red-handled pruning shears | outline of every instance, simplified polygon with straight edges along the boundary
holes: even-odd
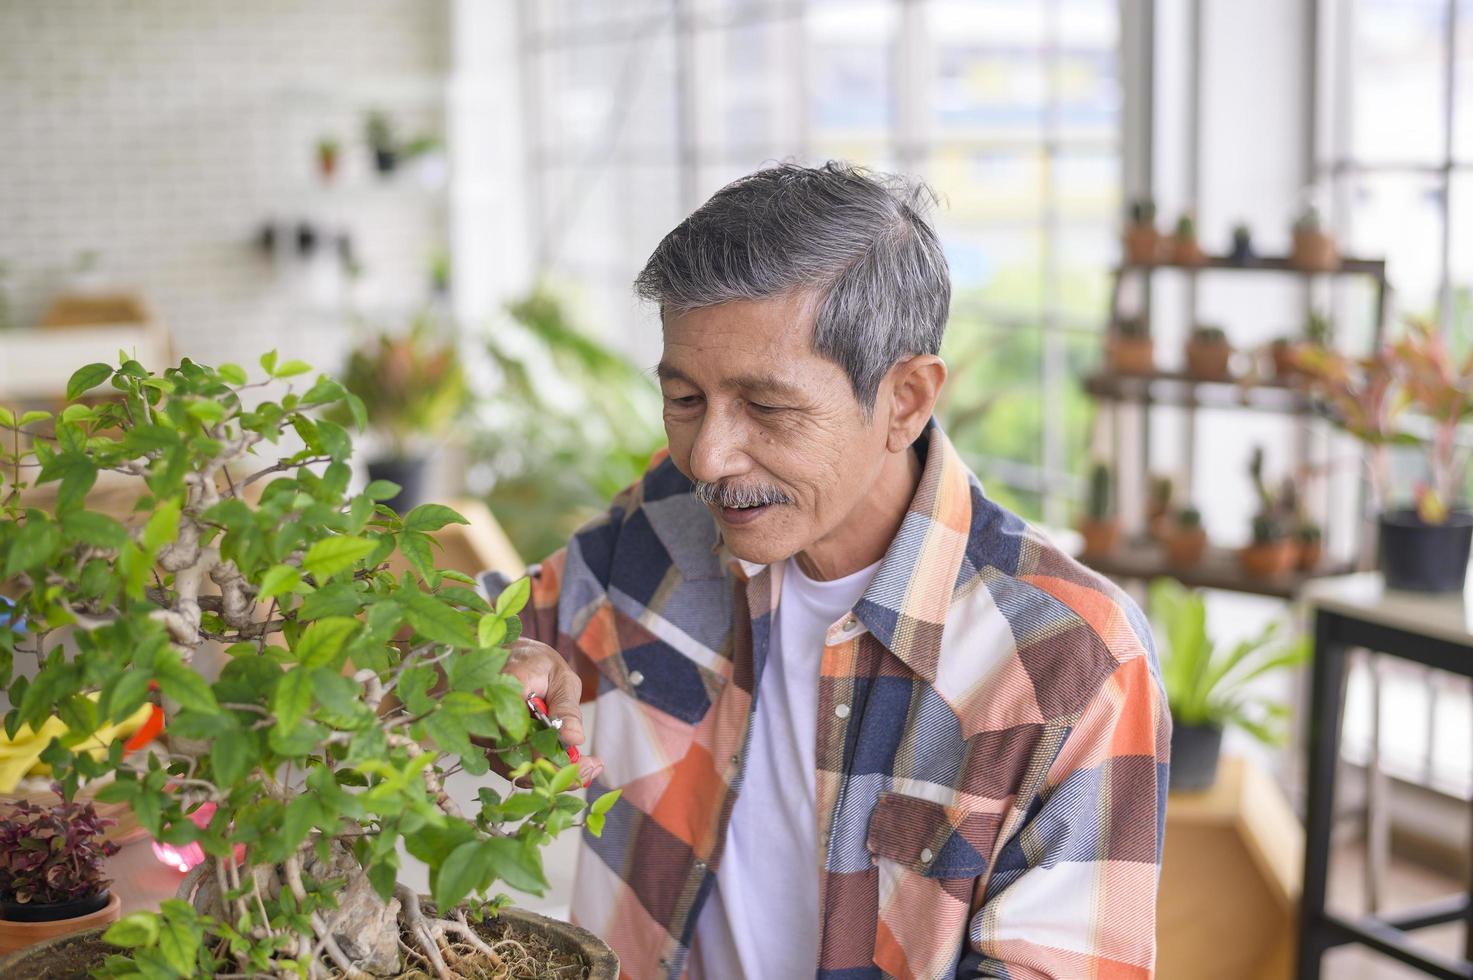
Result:
[[[560,730],[564,721],[560,718],[555,719],[549,716],[547,704],[544,699],[537,695],[532,694],[527,696],[526,702],[533,717],[548,727]],[[576,746],[566,745],[565,747],[570,763],[578,763],[580,754]]]

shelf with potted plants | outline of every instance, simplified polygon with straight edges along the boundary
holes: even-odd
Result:
[[[1123,281],[1129,276],[1176,268],[1190,275],[1215,269],[1306,275],[1340,274],[1369,276],[1375,287],[1375,338],[1379,344],[1389,293],[1384,259],[1343,257],[1313,209],[1303,211],[1292,226],[1293,247],[1287,256],[1259,256],[1253,249],[1251,230],[1241,224],[1234,229],[1230,250],[1220,256],[1207,253],[1197,241],[1194,217],[1184,214],[1170,235],[1156,229],[1154,202],[1143,200],[1133,203],[1123,237],[1123,262],[1115,272],[1103,369],[1083,381],[1086,392],[1104,404],[1169,405],[1187,409],[1189,420],[1198,409],[1259,411],[1310,421],[1325,416],[1324,400],[1313,391],[1299,358],[1307,351],[1328,348],[1330,325],[1322,315],[1310,313],[1299,337],[1284,337],[1252,350],[1237,350],[1222,326],[1195,323],[1183,347],[1181,370],[1157,367],[1157,345],[1150,326],[1148,297],[1144,315],[1127,315],[1122,308]],[[1289,514],[1262,507],[1249,546],[1237,552],[1207,542],[1200,513],[1189,503],[1173,511],[1153,494],[1147,519],[1150,535],[1139,538],[1118,533],[1110,548],[1085,548],[1084,560],[1099,571],[1118,578],[1140,580],[1171,574],[1192,585],[1284,597],[1292,596],[1307,577],[1351,571],[1355,564],[1322,562],[1324,530],[1306,520],[1297,504]],[[1300,551],[1313,560],[1298,561]]]

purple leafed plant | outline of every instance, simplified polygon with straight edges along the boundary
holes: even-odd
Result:
[[[93,804],[74,801],[45,806],[24,801],[10,805],[0,818],[0,901],[22,904],[54,904],[95,896],[109,885],[102,868],[103,859],[117,853],[119,845],[101,836],[116,821],[99,816]]]

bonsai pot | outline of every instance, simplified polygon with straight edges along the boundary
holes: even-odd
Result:
[[[1084,539],[1084,555],[1104,555],[1114,550],[1119,536],[1119,520],[1113,518],[1106,520],[1096,520],[1086,519],[1081,522],[1079,529]]]
[[[1119,374],[1150,374],[1155,372],[1154,355],[1154,344],[1151,338],[1127,337],[1118,336],[1111,339],[1108,346],[1108,361],[1113,372]]]
[[[1339,267],[1340,261],[1334,238],[1323,231],[1297,230],[1293,234],[1293,242],[1291,254],[1291,264],[1298,269],[1309,271],[1333,271]]]
[[[1177,722],[1173,724],[1169,784],[1170,791],[1198,792],[1211,788],[1216,780],[1223,731],[1221,727],[1212,725],[1188,725]]]
[[[1286,573],[1294,567],[1298,555],[1293,542],[1286,538],[1268,542],[1254,543],[1240,549],[1238,553],[1240,565],[1249,575],[1260,578],[1274,577]]]
[[[47,904],[0,902],[0,954],[30,947],[37,943],[88,930],[100,930],[121,917],[121,904],[117,894],[104,891],[97,895],[61,903]],[[7,959],[0,961],[0,976],[11,977],[16,975],[6,968]]]
[[[103,928],[94,928],[87,931],[51,939],[36,946],[0,957],[0,976],[13,980],[83,980],[109,955],[121,952],[118,948],[101,941]],[[508,930],[515,933],[536,935],[555,951],[580,955],[587,965],[589,980],[618,980],[619,960],[608,946],[592,934],[576,926],[519,909],[509,908],[501,911],[496,919],[487,919],[487,930]]]
[[[1232,352],[1232,346],[1226,342],[1212,341],[1188,340],[1185,351],[1188,374],[1195,378],[1209,380],[1230,380],[1229,362]]]
[[[1434,593],[1462,591],[1465,582],[1473,532],[1473,512],[1462,510],[1451,511],[1443,524],[1429,524],[1422,522],[1414,509],[1384,511],[1379,518],[1380,541],[1379,562],[1387,588]]]
[[[423,501],[427,460],[423,457],[387,457],[371,460],[366,464],[369,480],[388,480],[401,486],[400,494],[382,502],[401,514],[405,514]]]
[[[1127,226],[1123,236],[1123,246],[1127,263],[1137,265],[1150,265],[1158,262],[1162,254],[1163,239],[1159,231],[1152,224],[1136,223]]]
[[[1177,529],[1166,537],[1164,541],[1168,563],[1174,567],[1192,567],[1200,563],[1206,548],[1207,536],[1203,527],[1189,529]]]

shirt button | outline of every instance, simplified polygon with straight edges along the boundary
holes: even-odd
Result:
[[[731,757],[731,764],[734,766],[740,766],[741,758],[740,754],[736,754]]]
[[[846,704],[837,704],[834,710],[835,716],[840,719],[845,719],[849,717],[850,713],[850,706]]]
[[[924,863],[928,863],[933,859],[934,855],[931,849],[927,848],[920,851],[920,860]]]
[[[644,680],[644,676],[641,671],[636,670],[629,673],[629,680],[632,686],[640,686]]]
[[[851,615],[844,620],[842,625],[846,629],[851,629],[858,625],[857,619]]]
[[[694,868],[700,872],[704,872],[707,867],[707,863],[703,860],[697,859],[694,863]]]

